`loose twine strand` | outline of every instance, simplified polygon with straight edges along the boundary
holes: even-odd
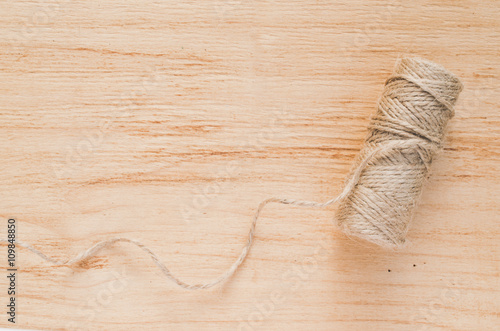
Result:
[[[377,157],[382,157],[395,148],[406,148],[422,142],[416,140],[409,140],[403,144],[390,143],[373,151],[363,160],[351,179],[338,196],[322,203],[311,201],[277,198],[268,198],[260,203],[253,217],[246,243],[237,259],[233,263],[224,273],[215,279],[209,282],[200,284],[188,284],[172,274],[171,272],[155,253],[143,243],[132,239],[121,237],[105,240],[97,243],[85,251],[82,252],[73,258],[65,260],[59,260],[49,257],[39,250],[27,243],[17,240],[15,244],[29,250],[43,259],[57,266],[67,265],[68,266],[77,264],[90,258],[97,255],[101,250],[120,242],[129,243],[138,247],[150,257],[166,278],[182,288],[190,290],[208,289],[224,282],[231,278],[246,258],[254,242],[256,225],[264,208],[270,203],[274,203],[304,207],[315,208],[324,208],[342,200],[351,193],[366,166]],[[9,242],[5,239],[0,239],[1,242]]]
[[[172,274],[167,267],[152,250],[139,241],[122,237],[101,241],[71,259],[65,260],[57,260],[46,255],[29,244],[16,240],[15,244],[25,248],[47,261],[58,266],[64,265],[68,266],[77,264],[98,254],[101,250],[120,242],[133,244],[138,247],[150,257],[166,278],[182,288],[190,290],[209,289],[230,279],[246,259],[254,242],[256,225],[264,208],[269,204],[274,203],[312,208],[325,208],[338,202],[342,202],[339,225],[346,234],[360,237],[379,244],[384,244],[388,239],[378,239],[383,235],[389,235],[389,243],[398,243],[390,225],[374,224],[365,210],[356,209],[356,196],[360,195],[358,185],[369,182],[369,175],[363,175],[364,171],[384,160],[395,158],[396,153],[400,154],[409,151],[415,152],[422,166],[418,171],[425,173],[430,165],[432,157],[442,146],[442,137],[432,135],[424,132],[416,126],[408,126],[397,118],[380,118],[376,117],[371,120],[371,131],[375,130],[396,133],[400,139],[386,140],[379,144],[371,144],[363,150],[348,178],[341,193],[337,196],[323,203],[318,202],[280,198],[271,198],[264,200],[259,204],[254,216],[247,236],[247,240],[239,256],[225,272],[210,282],[198,284],[188,284]],[[392,76],[386,83],[387,92],[387,85],[398,78],[413,84],[420,88],[422,93],[432,96],[441,106],[453,114],[453,106],[455,99],[449,100],[442,96],[444,91],[436,91],[431,78],[443,80],[442,72],[443,68],[426,60],[418,59],[402,59],[396,67],[400,72]],[[353,225],[344,220],[345,214],[354,210],[363,216],[363,222],[359,221]],[[375,231],[375,237],[367,236],[363,233],[356,233],[357,226],[367,227],[367,220],[373,228],[369,230],[371,236]],[[457,95],[462,86],[454,84],[455,91]],[[369,203],[369,197],[363,196],[363,204]],[[398,220],[398,215],[392,215],[399,221],[406,224],[406,219]],[[370,144],[371,133],[366,141]],[[0,242],[9,242],[5,239],[0,239]],[[412,110],[410,105],[404,109]],[[356,218],[357,214],[349,216]],[[441,124],[440,131],[445,124]]]

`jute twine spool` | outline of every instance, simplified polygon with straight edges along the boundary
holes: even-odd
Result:
[[[98,242],[72,259],[60,260],[49,257],[29,244],[16,241],[16,245],[23,246],[47,261],[56,265],[74,265],[92,257],[105,248],[120,242],[135,245],[151,258],[166,278],[183,288],[193,290],[210,288],[224,282],[234,274],[246,258],[253,244],[257,222],[266,204],[276,203],[306,207],[323,208],[340,201],[337,217],[339,227],[348,235],[359,237],[379,245],[397,247],[404,243],[409,224],[432,160],[436,153],[442,146],[446,124],[453,115],[453,107],[462,88],[461,84],[457,78],[442,67],[427,60],[406,58],[398,62],[393,76],[388,79],[376,113],[370,122],[369,133],[364,146],[341,193],[336,197],[323,203],[318,202],[277,198],[266,199],[259,204],[250,227],[247,240],[239,256],[220,276],[206,283],[190,284],[173,275],[167,267],[154,252],[141,242],[126,238],[115,238]],[[0,242],[8,242],[5,238]]]
[[[446,125],[454,114],[453,107],[462,88],[462,84],[456,77],[441,66],[427,60],[414,58],[405,58],[398,61],[394,73],[386,82],[384,91],[379,101],[378,108],[369,125],[369,133],[352,171],[359,168],[361,161],[374,150],[384,146],[389,147],[386,151],[373,158],[363,171],[351,192],[340,204],[337,214],[338,225],[346,233],[383,246],[396,247],[403,245],[415,207],[419,199],[423,183],[429,172],[429,167],[437,151],[442,148]]]

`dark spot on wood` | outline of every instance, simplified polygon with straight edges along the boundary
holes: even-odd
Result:
[[[86,259],[75,264],[74,267],[78,268],[79,269],[100,269],[104,268],[107,264],[107,259],[103,257],[91,257],[87,259]]]

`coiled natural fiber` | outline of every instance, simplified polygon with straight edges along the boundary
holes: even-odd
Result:
[[[278,203],[306,207],[324,208],[341,200],[337,215],[338,225],[347,235],[359,237],[383,246],[398,247],[404,243],[409,224],[432,160],[436,153],[442,146],[446,124],[453,115],[453,107],[462,88],[461,84],[457,78],[442,67],[427,60],[406,58],[398,62],[393,76],[388,79],[376,113],[370,122],[369,133],[364,146],[355,163],[340,195],[324,203],[298,200],[274,198],[266,199],[260,203],[254,216],[246,243],[237,259],[222,275],[209,282],[197,284],[188,284],[173,275],[157,255],[141,242],[126,238],[115,238],[99,242],[73,258],[61,261],[51,258],[29,244],[16,241],[16,245],[23,246],[47,261],[56,265],[71,265],[79,263],[96,255],[103,249],[116,243],[123,242],[135,245],[148,255],[167,278],[184,289],[207,289],[224,282],[231,277],[245,260],[253,244],[256,225],[260,215],[265,206],[270,203]],[[7,242],[6,238],[0,241]]]
[[[386,81],[385,88],[379,102],[377,111],[369,125],[369,133],[353,169],[358,169],[361,161],[374,150],[384,146],[394,147],[379,155],[364,169],[355,187],[340,205],[337,214],[337,220],[341,229],[348,234],[363,238],[378,245],[396,247],[404,244],[412,215],[420,196],[422,185],[429,172],[429,168],[437,151],[442,148],[446,125],[454,113],[453,107],[462,88],[462,84],[455,76],[439,65],[424,59],[406,58],[398,61],[393,75]]]

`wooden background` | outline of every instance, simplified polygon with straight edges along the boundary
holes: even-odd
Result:
[[[138,249],[122,243],[73,268],[52,266],[22,248],[19,253],[18,300],[18,328],[50,330],[392,330],[494,330],[500,328],[500,112],[500,2],[488,1],[223,1],[68,1],[24,1],[0,2],[0,24],[1,232],[4,236],[9,216],[18,220],[18,236],[54,258],[70,258],[99,240],[120,236],[141,240],[155,251],[176,275],[189,282],[202,282],[218,276],[234,261],[243,246],[253,213],[261,200],[273,196],[324,201],[336,195],[363,141],[370,115],[398,56],[419,55],[442,64],[461,78],[465,86],[450,127],[445,149],[435,163],[409,236],[410,243],[404,251],[390,252],[358,245],[342,235],[333,225],[335,206],[322,211],[274,205],[267,207],[258,226],[255,247],[233,279],[219,289],[197,292],[183,291],[164,279],[152,262]],[[7,303],[6,278],[1,276],[0,287],[2,306]],[[8,326],[6,314],[1,313],[0,326]]]

